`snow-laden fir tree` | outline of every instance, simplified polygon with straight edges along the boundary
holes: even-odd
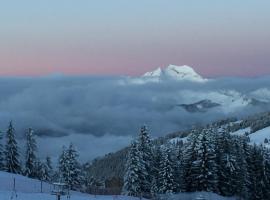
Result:
[[[178,141],[174,147],[175,151],[174,156],[174,160],[173,164],[174,170],[174,176],[176,187],[174,192],[178,193],[183,191],[181,189],[184,181],[183,178],[184,173],[183,166],[183,152],[182,148],[183,144],[179,142]]]
[[[50,157],[48,156],[47,155],[46,160],[44,164],[44,180],[48,181],[52,181],[53,171],[52,162]]]
[[[25,167],[24,174],[29,177],[34,178],[36,177],[38,172],[36,171],[38,170],[35,165],[36,161],[37,163],[37,158],[36,154],[37,150],[36,140],[35,140],[33,128],[32,130],[30,127],[26,135],[26,150],[25,157],[26,155],[25,162]]]
[[[217,142],[216,155],[217,153],[218,178],[218,185],[220,194],[226,196],[232,196],[236,193],[237,189],[236,190],[237,180],[237,164],[236,157],[234,149],[233,142],[231,134],[227,131],[222,129],[218,135]]]
[[[151,175],[152,175],[151,190],[151,194],[154,198],[159,192],[159,189],[161,185],[159,181],[161,180],[159,176],[160,166],[162,157],[162,153],[161,149],[159,145],[155,145],[157,146],[153,146],[153,151],[152,149],[153,154],[152,171]]]
[[[237,178],[236,183],[237,185],[235,186],[236,190],[236,194],[241,197],[245,199],[249,198],[248,197],[248,185],[249,177],[248,168],[247,159],[250,154],[249,146],[247,142],[248,141],[246,136],[236,136],[233,138],[233,142],[236,156],[236,170]]]
[[[1,131],[0,132],[0,170],[4,170],[5,169],[4,166],[4,159],[3,144],[3,135]]]
[[[159,193],[164,194],[171,194],[175,191],[176,185],[174,178],[174,166],[172,156],[171,148],[168,144],[162,151],[162,156],[160,166],[159,179],[160,177],[159,184],[160,182]]]
[[[19,153],[17,143],[15,137],[15,130],[11,121],[9,124],[9,126],[6,135],[6,142],[4,155],[5,161],[5,169],[7,172],[14,173],[18,174],[21,173],[21,168],[19,158]]]
[[[43,162],[41,161],[37,161],[36,163],[37,173],[36,175],[39,180],[50,182],[51,180],[52,172],[50,172],[50,167],[48,166],[47,159]]]
[[[67,150],[68,163],[69,169],[69,175],[67,181],[71,188],[72,189],[76,189],[80,184],[81,176],[80,178],[81,172],[80,165],[78,160],[79,156],[78,152],[77,151],[73,145],[72,142],[69,146],[69,148]]]
[[[251,149],[249,161],[250,162],[248,168],[250,175],[249,184],[248,189],[249,187],[249,197],[248,199],[252,200],[256,200],[269,199],[269,196],[266,196],[265,198],[265,194],[267,194],[265,190],[266,186],[265,178],[265,170],[263,153],[262,149],[263,148],[256,145],[254,145]]]
[[[63,146],[62,149],[62,151],[59,157],[58,162],[59,178],[60,179],[62,180],[60,181],[65,181],[66,183],[66,179],[69,175],[69,169],[68,162],[67,151],[66,146]]]
[[[128,158],[126,166],[126,172],[124,177],[124,181],[123,194],[130,196],[141,196],[143,191],[142,192],[141,177],[141,173],[146,169],[142,168],[145,166],[143,164],[141,167],[140,163],[141,164],[140,160],[142,159],[141,156],[140,151],[139,153],[137,141],[133,141],[131,144],[129,151]]]
[[[194,185],[196,189],[197,187],[197,191],[209,191],[216,192],[217,190],[217,169],[216,160],[215,147],[213,141],[213,133],[211,128],[207,128],[209,129],[205,129],[199,134],[198,139],[198,141],[195,146],[195,152],[197,153],[196,160],[194,160],[192,164],[191,169],[193,173],[192,175],[194,178]]]
[[[197,155],[195,151],[195,147],[198,141],[198,137],[199,133],[197,130],[192,130],[192,131],[188,137],[187,140],[187,142],[184,146],[183,151],[183,165],[182,163],[183,169],[183,180],[181,184],[181,191],[189,192],[193,192],[197,189],[193,187],[194,181],[193,177],[192,176],[193,174],[192,169],[193,161],[197,159]]]
[[[76,189],[80,182],[80,166],[78,160],[78,156],[79,156],[77,152],[72,144],[71,143],[69,147],[67,150],[64,146],[62,153],[59,158],[59,170],[60,176],[65,182],[65,183],[69,185],[71,189]]]
[[[262,150],[263,152],[262,151],[263,158],[264,174],[263,178],[264,178],[263,180],[265,184],[264,185],[264,199],[266,199],[270,197],[270,152],[269,148],[264,147]]]
[[[148,194],[152,193],[151,192],[152,174],[152,165],[153,161],[152,148],[152,144],[149,133],[146,126],[142,126],[140,132],[138,139],[138,150],[141,156],[140,163],[140,165],[144,170],[145,171],[141,170],[141,178],[140,176],[141,181],[141,185],[143,193]]]

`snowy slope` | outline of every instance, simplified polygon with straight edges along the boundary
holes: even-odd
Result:
[[[238,198],[230,197],[223,197],[217,194],[208,192],[197,192],[193,193],[182,193],[170,196],[168,199],[169,200],[194,200],[199,199],[216,200],[235,200]]]
[[[269,141],[270,139],[270,127],[268,127],[261,130],[257,131],[256,132],[249,135],[251,142],[251,143],[260,144],[264,144],[264,141],[266,137]],[[267,145],[269,147],[270,147],[268,143]]]
[[[21,200],[51,200],[56,198],[50,194],[52,188],[51,185],[47,183],[43,183],[43,193],[41,193],[41,182],[38,180],[31,179],[20,175],[17,175],[4,172],[0,172],[0,200],[8,200],[12,199]],[[112,200],[116,199],[121,200],[136,200],[137,198],[122,196],[95,196],[87,194],[85,194],[77,192],[71,192],[71,200]],[[15,191],[13,190],[14,180],[15,178]],[[62,199],[67,199],[67,197],[63,197]]]
[[[270,127],[266,127],[268,128],[265,128],[255,132],[248,135],[250,139],[250,143],[253,144],[261,145],[262,144],[266,146],[266,147],[270,147],[270,145],[269,143],[267,144],[264,143],[264,140],[267,139],[270,141]],[[233,135],[244,135],[246,133],[250,133],[251,129],[249,126],[248,128],[242,129],[239,130],[231,133]]]

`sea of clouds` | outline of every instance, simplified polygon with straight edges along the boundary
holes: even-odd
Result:
[[[56,157],[63,145],[67,145],[71,142],[75,144],[80,152],[82,161],[90,160],[106,153],[120,149],[129,144],[131,139],[135,137],[139,130],[140,126],[146,124],[149,128],[152,135],[156,137],[169,133],[189,128],[197,124],[203,124],[230,116],[241,116],[267,110],[270,107],[248,107],[244,109],[227,112],[223,112],[219,109],[213,109],[205,113],[189,113],[177,105],[184,103],[193,103],[201,98],[205,98],[209,92],[233,90],[245,94],[260,96],[270,100],[270,77],[244,79],[240,78],[226,78],[211,80],[205,83],[197,83],[176,81],[150,82],[143,84],[134,84],[130,77],[108,77],[82,76],[78,77],[58,76],[56,77],[24,78],[0,78],[0,130],[5,133],[9,120],[13,121],[20,144],[22,150],[23,148],[25,133],[29,127],[33,128],[38,136],[39,150],[41,157],[48,155]],[[189,101],[189,93],[193,94]]]

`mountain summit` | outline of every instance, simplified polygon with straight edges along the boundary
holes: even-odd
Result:
[[[206,79],[205,79],[195,72],[193,68],[185,65],[183,66],[170,65],[163,69],[159,68],[156,69],[156,70],[149,72],[145,73],[142,77],[144,78],[148,78],[158,80],[170,79],[174,80],[185,81],[200,82],[204,82],[208,80]]]

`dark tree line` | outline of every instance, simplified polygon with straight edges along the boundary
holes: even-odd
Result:
[[[124,178],[124,184],[123,193],[132,196],[151,196],[161,194],[169,194],[183,192],[207,191],[217,193],[223,196],[237,196],[246,199],[258,200],[269,199],[270,193],[270,154],[269,150],[262,146],[255,145],[250,145],[248,136],[235,136],[230,134],[226,129],[222,130],[218,130],[213,127],[193,131],[188,137],[187,142],[170,143],[159,145],[153,144],[145,127],[143,127],[137,139],[132,142],[126,166],[126,174]]]

